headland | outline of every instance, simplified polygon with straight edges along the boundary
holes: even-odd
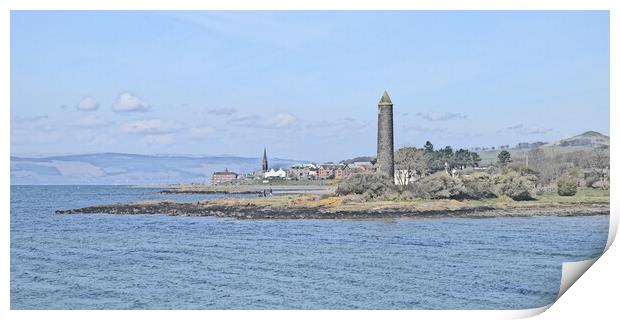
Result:
[[[56,214],[120,214],[125,215],[148,214],[160,214],[172,216],[209,216],[242,219],[373,219],[396,218],[434,218],[457,217],[482,218],[503,217],[558,216],[609,215],[610,210],[608,193],[586,193],[571,198],[543,195],[533,201],[516,201],[503,197],[492,199],[459,201],[455,200],[414,200],[410,201],[378,200],[371,200],[358,196],[331,196],[305,195],[241,198],[212,199],[194,202],[154,201],[145,201],[94,206],[76,209],[56,210]]]

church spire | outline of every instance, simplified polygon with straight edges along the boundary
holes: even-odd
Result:
[[[268,164],[266,152],[266,148],[264,148],[264,150],[262,162],[262,171],[267,172],[268,170]]]

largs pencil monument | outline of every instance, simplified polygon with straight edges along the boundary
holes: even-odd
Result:
[[[384,174],[394,180],[394,167],[393,116],[393,104],[386,90],[378,103],[378,133],[377,156],[377,172]]]

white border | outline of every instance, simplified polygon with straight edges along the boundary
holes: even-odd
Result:
[[[617,141],[615,126],[619,120],[617,86],[619,73],[617,59],[620,53],[618,49],[618,32],[620,28],[619,1],[605,0],[580,1],[574,0],[468,0],[416,1],[388,0],[381,1],[367,0],[350,0],[342,1],[316,0],[312,1],[278,0],[254,1],[250,0],[208,1],[176,0],[172,1],[154,0],[110,0],[106,1],[92,0],[85,1],[75,0],[29,0],[15,1],[0,1],[0,45],[0,60],[3,66],[0,81],[1,117],[3,132],[2,155],[0,159],[4,169],[0,174],[4,182],[1,186],[4,217],[1,221],[3,228],[1,241],[2,255],[1,274],[4,290],[0,291],[1,317],[5,319],[25,318],[80,319],[86,317],[95,319],[146,317],[157,319],[180,317],[191,319],[210,317],[246,317],[270,319],[315,319],[319,317],[338,318],[343,317],[370,318],[385,317],[401,319],[417,316],[434,319],[487,319],[518,318],[536,315],[546,310],[549,306],[537,309],[501,311],[19,311],[10,311],[10,263],[10,214],[10,149],[10,59],[9,52],[10,40],[10,10],[192,10],[200,9],[219,10],[574,10],[610,10],[611,81],[610,114],[611,123],[610,130],[611,141]],[[612,195],[610,233],[607,245],[608,250],[588,272],[555,304],[541,317],[562,319],[575,316],[582,318],[594,314],[601,316],[617,314],[615,306],[618,295],[620,256],[617,246],[611,247],[618,226],[618,185],[613,179],[611,185]],[[611,176],[616,176],[619,156],[616,147],[611,147]]]

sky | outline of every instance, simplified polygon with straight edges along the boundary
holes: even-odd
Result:
[[[377,103],[386,89],[394,104],[395,147],[423,145],[428,139],[437,147],[449,145],[455,148],[489,147],[522,142],[553,141],[592,130],[609,135],[609,14],[605,11],[301,11],[257,12],[180,11],[12,11],[11,16],[11,155],[47,155],[110,152],[155,154],[230,155],[260,157],[265,146],[270,157],[319,161],[335,161],[376,153]]]

